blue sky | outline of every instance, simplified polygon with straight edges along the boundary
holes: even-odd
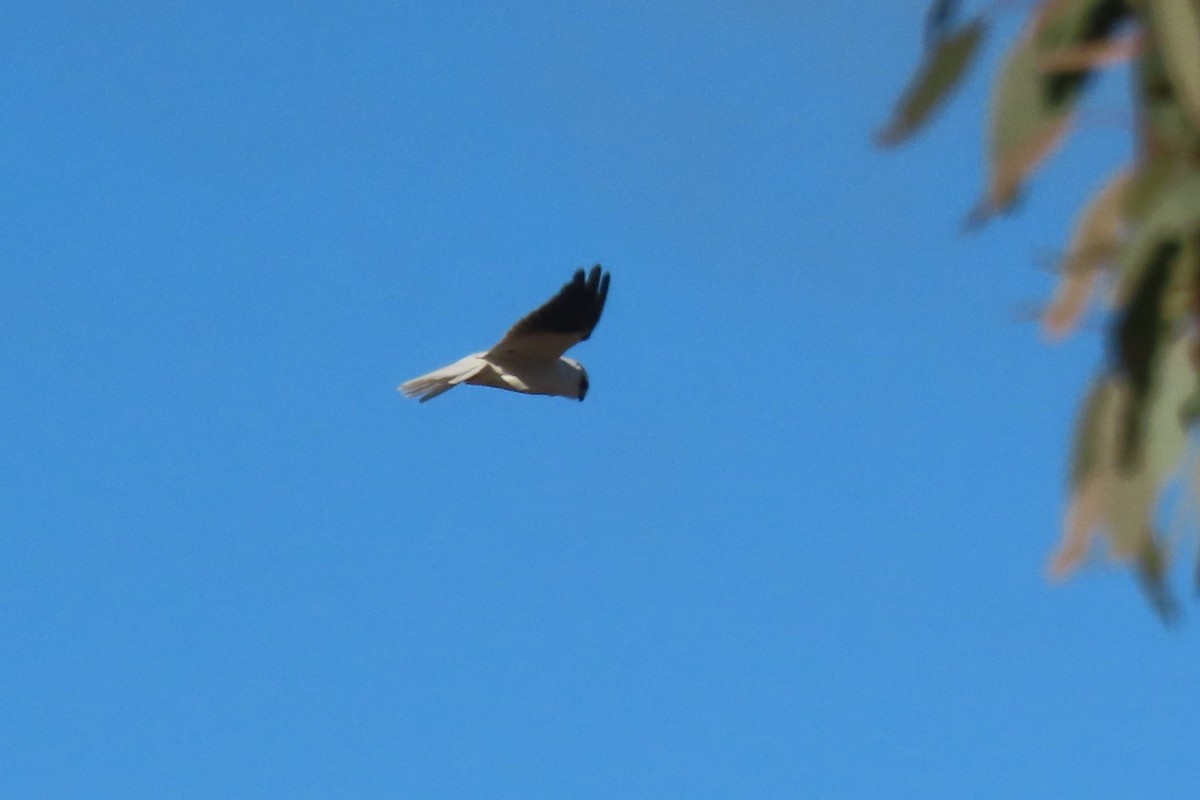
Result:
[[[1053,349],[1017,317],[1051,288],[1038,256],[1061,245],[1076,208],[1129,149],[1125,131],[1088,125],[1041,177],[1017,216],[967,238],[958,229],[981,189],[980,140],[989,71],[1021,20],[1007,15],[958,100],[915,145],[883,155],[869,145],[919,54],[924,3],[128,3],[17,3],[0,7],[0,370],[0,681],[0,796],[17,798],[322,797],[1180,797],[1195,789],[1196,621],[1164,631],[1123,571],[1095,569],[1062,589],[1044,584],[1041,566],[1057,537],[1070,419],[1101,354],[1096,331]],[[399,382],[486,346],[581,267],[597,261],[614,275],[607,311],[593,338],[572,353],[587,365],[593,388],[584,404],[465,387],[421,407],[395,394]],[[1086,105],[1099,120],[1124,106],[1121,78],[1104,81]]]

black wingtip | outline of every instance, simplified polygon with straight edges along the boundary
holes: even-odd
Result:
[[[610,280],[610,274],[604,271],[602,265],[598,263],[592,266],[588,272],[586,282],[581,286],[590,305],[590,323],[580,341],[587,341],[601,316],[606,302]],[[576,281],[584,274],[581,268],[576,274]]]

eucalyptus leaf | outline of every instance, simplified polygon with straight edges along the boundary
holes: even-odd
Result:
[[[1071,493],[1063,525],[1063,529],[1059,545],[1051,555],[1046,568],[1046,576],[1052,581],[1061,582],[1078,570],[1088,555],[1096,532],[1104,526],[1110,502],[1111,486],[1114,477],[1110,474],[1092,476]]]
[[[1071,124],[1072,113],[1092,71],[1084,69],[1069,70],[1046,74],[1041,65],[1046,56],[1105,38],[1130,11],[1124,0],[1058,0],[1042,6],[1016,46],[1010,50],[994,87],[989,117],[988,184],[983,197],[969,219],[969,223],[977,224],[1010,208],[1017,199],[1025,182],[1062,141]]]
[[[1068,481],[1071,492],[1077,491],[1087,481],[1114,469],[1118,424],[1125,401],[1125,387],[1111,375],[1104,375],[1096,379],[1085,398],[1078,415],[1075,428]]]
[[[1147,33],[1148,41],[1137,60],[1137,77],[1143,124],[1143,146],[1150,158],[1169,154],[1177,157],[1193,155],[1200,151],[1200,127],[1185,108],[1175,82],[1169,77],[1165,54],[1154,30]]]
[[[1167,571],[1170,564],[1170,554],[1163,545],[1152,536],[1148,536],[1143,542],[1142,547],[1136,559],[1138,579],[1150,605],[1164,623],[1169,625],[1177,621],[1179,614],[1178,604],[1166,581]]]
[[[1130,226],[1135,227],[1144,221],[1174,186],[1176,181],[1186,176],[1186,169],[1181,160],[1169,155],[1152,156],[1141,164],[1133,175],[1126,195],[1124,215]]]
[[[1155,366],[1156,378],[1147,405],[1146,418],[1142,426],[1145,430],[1143,447],[1146,453],[1146,466],[1153,480],[1160,485],[1174,473],[1179,466],[1187,442],[1187,429],[1186,406],[1197,385],[1197,374],[1191,358],[1192,341],[1190,336],[1178,334],[1165,347],[1159,363]]]
[[[1143,445],[1144,421],[1156,373],[1156,362],[1170,333],[1163,320],[1163,305],[1181,247],[1177,240],[1163,240],[1141,273],[1115,327],[1114,333],[1117,367],[1129,382],[1131,395],[1122,436],[1120,466],[1122,472],[1144,471]]]
[[[1159,160],[1159,173],[1153,180],[1153,185],[1148,192],[1141,179],[1137,179],[1131,190],[1131,202],[1135,199],[1143,206],[1139,213],[1145,214],[1120,257],[1121,283],[1118,293],[1120,298],[1129,297],[1164,242],[1174,241],[1178,244],[1191,239],[1200,229],[1200,173],[1170,160]]]
[[[1054,300],[1043,316],[1043,328],[1051,338],[1061,338],[1074,329],[1085,309],[1100,268],[1115,257],[1119,249],[1123,233],[1126,199],[1132,179],[1132,171],[1123,169],[1112,177],[1084,209],[1078,220],[1066,255],[1059,269],[1061,277]]]
[[[1193,126],[1200,126],[1200,3],[1195,0],[1150,0],[1149,7],[1152,26],[1162,49],[1166,70],[1174,87],[1179,104],[1189,116]]]
[[[1077,418],[1069,470],[1069,499],[1060,542],[1047,567],[1048,578],[1059,582],[1078,569],[1087,555],[1093,537],[1098,530],[1106,529],[1116,476],[1115,457],[1119,425],[1127,397],[1127,388],[1124,381],[1113,375],[1102,375],[1094,382],[1083,403]]]
[[[969,221],[976,224],[1010,207],[1016,199],[1026,178],[1050,153],[1062,139],[1070,125],[1069,106],[1047,104],[1043,89],[1043,77],[1039,68],[1037,47],[1033,37],[1026,37],[1007,56],[994,89],[990,113],[988,144],[989,179],[985,194]]]
[[[986,29],[985,21],[978,19],[964,26],[962,30],[950,36],[938,39],[923,61],[909,86],[900,98],[889,122],[876,136],[877,146],[885,147],[900,144],[924,126],[935,112],[961,81],[978,50]]]
[[[1159,487],[1147,469],[1137,469],[1118,474],[1112,484],[1106,529],[1111,558],[1123,562],[1134,562],[1143,551],[1148,541],[1153,539],[1152,519],[1158,495]]]

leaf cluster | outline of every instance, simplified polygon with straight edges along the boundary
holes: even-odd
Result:
[[[994,77],[987,123],[987,181],[968,222],[972,227],[1011,210],[1036,173],[1074,129],[1079,105],[1097,71],[1129,61],[1137,132],[1129,165],[1108,178],[1081,211],[1057,270],[1060,278],[1054,296],[1040,315],[1044,332],[1055,341],[1073,332],[1092,305],[1106,306],[1110,322],[1106,328],[1108,358],[1082,404],[1077,420],[1062,541],[1047,566],[1051,578],[1063,580],[1084,564],[1097,543],[1104,542],[1110,559],[1132,565],[1154,609],[1169,620],[1178,608],[1165,578],[1180,538],[1161,522],[1164,490],[1174,480],[1184,485],[1182,505],[1192,510],[1192,529],[1200,518],[1200,474],[1182,474],[1189,431],[1200,414],[1200,47],[1200,0],[1046,0],[1036,4]],[[993,25],[997,8],[964,20],[958,0],[934,0],[927,14],[924,57],[876,141],[882,147],[900,145],[924,128],[963,80]]]

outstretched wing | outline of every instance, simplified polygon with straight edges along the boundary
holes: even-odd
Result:
[[[487,354],[496,356],[513,355],[557,359],[572,346],[589,338],[603,311],[609,287],[610,276],[597,263],[586,276],[583,269],[577,270],[571,281],[564,285],[554,297],[516,323]]]

